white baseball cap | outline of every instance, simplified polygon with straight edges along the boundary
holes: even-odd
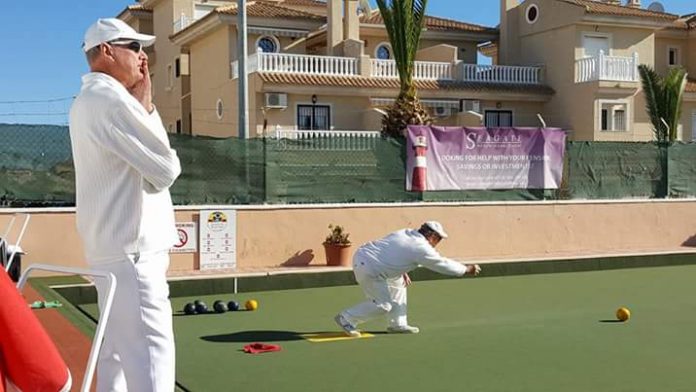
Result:
[[[436,221],[428,221],[423,224],[428,227],[436,233],[442,238],[444,239],[448,237],[447,233],[445,232],[443,227],[442,224]]]
[[[143,47],[151,46],[155,41],[156,36],[138,33],[130,26],[120,19],[114,18],[104,18],[98,20],[88,28],[84,36],[83,49],[85,52],[103,43],[118,40],[126,40],[139,41]]]

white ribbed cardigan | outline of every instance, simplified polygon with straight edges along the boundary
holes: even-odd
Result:
[[[178,239],[169,188],[180,173],[181,169],[177,154],[170,146],[166,131],[156,110],[150,114],[143,107],[117,80],[106,74],[94,72],[83,76],[81,90],[70,111],[70,133],[76,176],[77,229],[82,239],[87,261],[93,265],[123,260],[127,254],[147,254],[169,249]]]

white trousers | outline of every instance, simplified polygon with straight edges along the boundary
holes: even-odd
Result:
[[[144,256],[133,255],[122,261],[107,264],[91,266],[96,270],[112,272],[117,280],[115,295],[97,365],[97,392],[119,392],[124,391],[139,392],[160,391],[173,392],[175,384],[175,351],[172,321],[172,310],[169,298],[169,288],[166,278],[166,272],[169,266],[169,256],[167,251]],[[103,309],[107,293],[107,286],[103,279],[96,279],[95,283],[98,292],[99,308]]]
[[[407,290],[403,277],[393,278],[383,278],[372,273],[367,266],[367,262],[359,260],[357,257],[353,263],[353,270],[357,281],[367,298],[367,300],[343,311],[342,314],[347,321],[356,326],[357,325],[375,318],[386,315],[388,319],[389,326],[395,327],[408,325],[407,318]]]

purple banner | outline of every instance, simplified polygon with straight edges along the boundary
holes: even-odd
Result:
[[[556,128],[477,128],[418,126],[409,126],[407,138],[407,168],[406,189],[410,191],[449,190],[522,189],[557,189],[561,184],[566,135],[563,130]]]

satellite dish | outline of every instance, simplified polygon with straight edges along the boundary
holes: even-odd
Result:
[[[659,12],[661,13],[665,12],[665,8],[660,2],[656,1],[655,1],[648,6],[648,10],[655,12]]]
[[[359,3],[359,7],[363,14],[370,16],[372,10],[368,0],[360,0]]]

